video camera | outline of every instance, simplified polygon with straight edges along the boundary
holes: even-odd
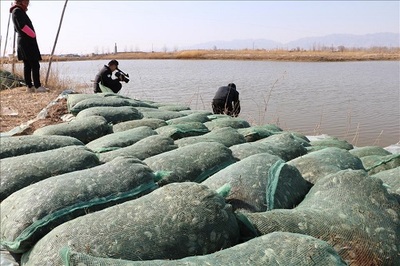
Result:
[[[117,72],[115,74],[116,77],[121,80],[125,82],[126,83],[130,82],[129,81],[129,74],[124,73],[123,71],[117,68]]]

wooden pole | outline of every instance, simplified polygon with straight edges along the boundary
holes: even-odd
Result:
[[[9,13],[8,23],[7,28],[5,41],[3,53],[2,59],[1,61],[1,65],[3,65],[3,60],[5,59],[5,55],[6,51],[7,43],[9,31],[10,22],[11,18],[11,13]]]
[[[16,59],[15,61],[16,45],[16,33],[14,30],[13,45],[12,61],[12,73],[15,77],[15,63]]]
[[[47,84],[51,67],[52,60],[57,42],[58,38],[62,23],[64,15],[68,0],[66,0],[64,6],[60,20],[59,26],[58,29],[56,36],[56,37],[51,54],[49,60],[49,64],[45,81],[45,86],[47,86]]]

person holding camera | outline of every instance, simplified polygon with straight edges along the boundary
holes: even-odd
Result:
[[[239,93],[236,89],[236,85],[234,83],[230,83],[226,86],[219,87],[213,99],[212,104],[213,113],[216,114],[226,114],[233,117],[237,117],[239,114],[241,110],[239,98]]]
[[[112,60],[100,70],[96,76],[94,82],[94,93],[111,92],[117,93],[121,90],[122,86],[120,82],[124,81],[125,83],[129,82],[128,76],[117,68],[119,64],[117,60]],[[118,71],[114,75],[118,78],[116,79],[112,79],[112,74],[114,71]]]

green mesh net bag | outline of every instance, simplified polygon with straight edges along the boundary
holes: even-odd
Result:
[[[208,114],[208,118],[212,121],[213,120],[219,119],[223,119],[230,118],[228,119],[234,118],[230,116],[225,114],[210,114],[209,116]]]
[[[184,182],[188,181],[197,182],[201,182],[210,176],[236,161],[232,156],[232,154],[230,150],[222,144],[215,142],[208,142],[189,145],[167,152],[162,153],[145,159],[144,162],[154,171],[160,173],[162,178],[157,182],[161,186],[175,182]]]
[[[389,193],[390,193],[397,198],[397,199],[400,204],[400,166],[398,167],[387,170],[381,171],[377,173],[372,175],[372,177],[378,178],[382,180]]]
[[[206,127],[207,127],[211,130],[218,129],[216,128],[231,127],[237,129],[242,128],[246,128],[250,127],[250,124],[245,120],[241,118],[234,117],[231,117],[227,118],[221,118],[212,120],[204,123]]]
[[[166,126],[167,124],[165,120],[152,118],[154,119],[147,119],[143,118],[145,119],[127,121],[116,124],[113,125],[113,132],[119,132],[143,126],[147,126],[153,129],[153,130],[158,128],[159,127]]]
[[[183,110],[179,112],[182,113],[186,115],[197,114],[203,115],[207,116],[207,119],[210,120],[209,117],[211,114],[212,116],[212,112],[206,110],[190,109],[188,110]]]
[[[318,180],[326,175],[331,174],[337,172],[341,170],[350,169],[358,170],[359,169],[364,169],[361,160],[357,157],[353,156],[348,150],[342,149],[335,147],[328,147],[320,150],[314,151],[302,156],[289,161],[288,164],[295,166],[300,172],[305,179],[314,184]]]
[[[67,97],[67,107],[69,111],[78,103],[84,100],[95,98],[99,98],[100,99],[106,97],[118,98],[125,99],[130,99],[129,97],[123,96],[119,94],[111,93],[104,93],[88,94],[84,94],[78,93],[80,94],[68,94]]]
[[[134,144],[140,140],[152,135],[156,135],[158,133],[146,125],[141,127],[135,128],[128,130],[109,134],[96,139],[86,144],[88,148],[95,152],[104,152],[128,146]]]
[[[396,168],[400,166],[400,153],[396,154],[393,154],[381,156],[379,155],[373,155],[365,156],[360,158],[362,162],[363,165],[370,175],[372,175],[380,172],[381,171],[390,170],[388,169]]]
[[[185,110],[190,110],[190,107],[186,106],[187,105],[175,104],[164,104],[161,103],[157,104],[153,104],[155,105],[161,110],[171,111],[175,111],[177,112]]]
[[[168,125],[180,124],[184,123],[197,122],[204,123],[210,121],[208,118],[206,113],[202,113],[198,112],[200,113],[192,113],[182,117],[171,119],[166,121]]]
[[[23,255],[21,260],[23,265],[63,265],[59,252],[65,246],[72,251],[89,254],[97,257],[114,258],[129,260],[180,259],[184,257],[209,254],[236,245],[239,239],[239,229],[236,218],[230,205],[225,203],[224,198],[215,192],[200,184],[189,182],[167,185],[141,197],[100,211],[88,214],[62,224],[55,228],[40,240],[36,244],[31,250]]]
[[[150,107],[135,107],[136,109],[142,113],[151,112],[163,112],[157,108],[159,107],[154,108]],[[170,111],[173,113],[177,113],[178,112]]]
[[[70,113],[76,116],[77,114],[83,110],[93,107],[109,106],[112,107],[128,106],[135,107],[141,107],[156,108],[156,107],[152,105],[145,102],[128,98],[116,97],[91,97],[86,99],[85,99],[78,102],[72,106],[69,110]]]
[[[160,119],[166,121],[172,119],[186,116],[186,115],[180,112],[175,111],[161,110],[158,109],[154,110],[146,111],[139,109],[143,115],[143,117],[149,119],[149,118],[156,119]]]
[[[271,124],[265,124],[267,125],[252,126],[245,128],[238,128],[237,131],[244,136],[247,142],[251,142],[268,137],[272,135],[277,134],[282,132],[282,129],[275,125]]]
[[[116,124],[122,122],[141,119],[143,116],[137,109],[131,106],[109,107],[111,106],[100,106],[98,107],[94,107],[88,108],[79,112],[76,116],[76,118],[81,119],[91,116],[101,116],[106,119],[108,123]]]
[[[180,147],[197,143],[202,142],[217,142],[222,144],[228,147],[238,144],[245,143],[246,141],[243,135],[240,134],[236,129],[229,127],[222,128],[218,128],[200,136],[195,136],[183,138],[176,140],[175,143]]]
[[[0,180],[1,184],[0,189],[0,202],[13,193],[29,185],[53,176],[74,171],[90,168],[100,164],[99,159],[92,151],[83,146],[67,146],[56,149],[1,159],[0,162],[1,167]]]
[[[261,153],[250,156],[240,161],[230,165],[211,176],[201,183],[215,190],[227,184],[230,189],[229,193],[226,197],[227,201],[232,205],[235,210],[251,212],[261,212],[278,208],[283,208],[287,209],[292,208],[299,204],[303,199],[309,190],[311,186],[301,175],[295,167],[287,165],[277,156],[266,153]]]
[[[366,156],[375,155],[382,156],[391,155],[391,153],[383,148],[384,147],[374,146],[366,146],[362,147],[356,147],[353,149],[348,151],[351,153],[351,154],[359,158],[365,157]]]
[[[67,136],[49,135],[42,136],[34,135],[27,135],[23,136],[1,137],[0,140],[0,159],[21,155],[49,150],[63,147],[67,146],[80,145],[84,145],[82,142],[75,138]]]
[[[287,132],[282,132],[284,133],[274,135],[254,142],[249,142],[241,144],[234,145],[230,147],[232,151],[234,157],[240,160],[252,155],[260,153],[269,153],[278,156],[285,161],[291,160],[307,153],[307,151],[300,141],[299,141],[292,134]]]
[[[187,137],[195,136],[199,136],[210,132],[206,126],[203,123],[199,122],[187,122],[185,123],[168,125],[161,127],[157,128],[156,131],[158,134],[170,137],[175,140]]]
[[[75,119],[69,122],[63,122],[63,123],[45,126],[41,128],[36,129],[32,134],[41,136],[46,135],[55,135],[68,136],[73,137],[79,140],[85,144],[89,143],[91,141],[108,134],[112,133],[112,127],[107,121],[104,117],[98,116],[92,116],[82,119]]]
[[[137,158],[141,160],[160,154],[164,152],[170,151],[178,148],[178,146],[174,144],[174,140],[169,137],[158,135],[153,135],[142,139],[131,145],[110,151],[106,152],[98,153],[100,162],[106,162],[110,161],[119,156],[132,156]]]
[[[353,145],[348,142],[348,141],[340,139],[335,137],[330,137],[331,136],[322,139],[314,140],[310,141],[311,146],[311,150],[313,150],[314,147],[316,151],[317,150],[318,150],[325,147],[335,147],[347,150],[350,150],[354,148]]]
[[[388,193],[381,180],[377,178],[369,177],[364,170],[353,170],[347,169],[324,177],[318,180],[301,203],[295,208],[291,210],[276,210],[260,213],[247,213],[246,216],[260,234],[268,234],[272,232],[281,231],[309,235],[328,242],[349,265],[400,265],[400,232],[399,228],[400,206],[394,197]]]
[[[1,213],[1,244],[14,253],[23,253],[33,246],[37,241],[56,226],[74,218],[129,200],[133,199],[150,192],[158,187],[154,182],[155,177],[152,171],[138,159],[119,157],[111,161],[111,162],[87,169],[51,177],[24,188],[14,193],[0,203]],[[33,195],[35,200],[31,200]]]
[[[23,78],[20,77],[22,76],[15,75],[12,73],[3,69],[1,69],[0,72],[0,90],[4,90],[8,89],[8,90],[13,88],[20,87],[24,82]]]
[[[85,266],[176,266],[184,266],[233,265],[246,265],[250,266],[259,265],[287,265],[306,266],[313,265],[336,266],[343,266],[347,265],[332,247],[324,241],[308,236],[299,234],[284,232],[274,232],[248,241],[234,246],[208,255],[198,256],[193,256],[178,260],[162,260],[140,261],[132,261],[93,257],[84,253],[75,252],[65,248],[61,250],[60,254],[63,258],[64,264],[70,266],[74,265]]]

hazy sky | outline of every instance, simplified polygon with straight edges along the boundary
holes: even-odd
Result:
[[[179,50],[189,46],[210,41],[229,41],[237,39],[268,39],[284,43],[304,37],[311,37],[342,33],[347,34],[365,34],[383,32],[399,33],[399,1],[91,1],[69,0],[67,5],[56,48],[55,54],[75,53],[79,54],[113,52],[115,42],[119,51],[146,51]],[[50,54],[53,48],[65,0],[48,1],[31,0],[28,12],[36,31],[41,54]],[[1,55],[3,55],[9,17],[9,8],[13,1],[1,0]],[[12,53],[13,34],[12,21],[10,21],[10,29],[7,40],[6,54]]]

